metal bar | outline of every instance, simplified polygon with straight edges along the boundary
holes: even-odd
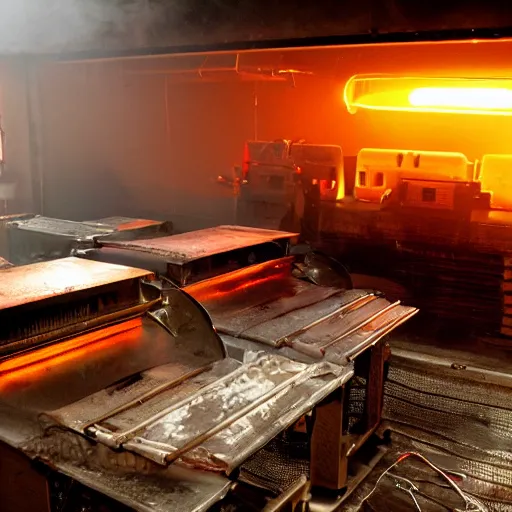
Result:
[[[321,317],[312,322],[304,327],[303,327],[288,335],[281,338],[276,341],[276,346],[278,347],[283,344],[289,345],[290,339],[300,335],[315,326],[339,314],[361,307],[375,298],[374,294],[370,294],[363,297],[359,297],[353,301],[349,303],[342,306],[335,311]]]
[[[303,382],[309,378],[317,369],[317,365],[310,365],[305,369],[286,381],[277,386],[231,416],[217,425],[191,441],[173,454],[167,455],[166,462],[172,462],[182,454],[198,446],[211,437],[224,429],[250,412],[266,402],[270,399],[285,391],[288,392],[290,388]]]
[[[131,408],[142,404],[161,393],[179,385],[185,381],[213,368],[211,363],[207,365],[190,371],[171,381],[162,384],[134,399],[91,421],[83,427],[84,431],[91,426],[102,422],[111,417],[121,413]]]
[[[360,324],[354,327],[335,340],[328,342],[324,344],[319,347],[322,351],[329,347],[336,344],[345,338],[349,336],[355,332],[363,328],[370,323],[374,321],[391,310],[400,305],[400,300],[384,308],[367,319]]]
[[[373,333],[370,337],[365,339],[359,344],[351,350],[346,353],[347,361],[352,361],[356,358],[363,352],[372,344],[377,342],[384,336],[390,332],[397,327],[401,325],[406,321],[416,314],[419,310],[413,309],[408,314],[401,317],[390,323],[381,329]]]

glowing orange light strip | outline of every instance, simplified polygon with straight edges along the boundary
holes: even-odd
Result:
[[[21,373],[26,374],[40,371],[50,366],[58,365],[71,360],[78,359],[84,355],[91,352],[100,350],[119,342],[119,338],[112,338],[117,335],[138,328],[142,327],[142,320],[140,317],[98,330],[64,341],[47,346],[19,356],[15,356],[0,363],[0,385],[5,382],[6,376],[15,374],[19,377]]]
[[[378,76],[361,76],[355,75],[346,84],[343,95],[344,101],[350,113],[355,113],[359,108],[367,110],[382,111],[447,113],[512,116],[512,79],[439,78]]]
[[[448,108],[452,107],[464,109],[512,109],[512,91],[504,88],[463,88],[457,87],[451,88],[429,87],[414,89],[409,96],[409,101],[412,106],[417,107],[421,107]]]

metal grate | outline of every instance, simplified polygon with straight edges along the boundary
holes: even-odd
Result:
[[[275,438],[267,445],[244,463],[240,469],[240,480],[251,485],[263,488],[275,495],[279,495],[303,475],[309,476],[309,440],[306,434],[295,437],[297,434],[290,430],[284,432]]]
[[[356,376],[349,382],[348,397],[346,403],[345,416],[347,419],[345,434],[355,434],[360,433],[364,419],[367,390],[367,379],[361,376]]]

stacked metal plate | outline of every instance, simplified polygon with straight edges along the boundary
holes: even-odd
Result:
[[[294,233],[231,225],[211,228],[170,236],[149,239],[123,240],[102,239],[98,248],[79,251],[80,256],[96,260],[142,267],[164,276],[180,286],[259,263],[287,255],[290,240],[298,235]]]
[[[8,226],[8,258],[13,264],[20,265],[66,257],[70,256],[76,248],[94,247],[94,241],[102,237],[114,237],[118,239],[132,239],[141,236],[157,236],[163,233],[167,235],[172,228],[171,223],[124,218],[111,218],[88,222],[77,222],[40,216],[36,216],[29,219],[12,221]]]
[[[512,338],[512,256],[506,256],[503,258],[503,262],[502,303],[503,313],[501,330],[501,334],[509,338]]]

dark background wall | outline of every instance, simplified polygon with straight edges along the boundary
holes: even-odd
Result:
[[[20,87],[4,78],[3,95],[9,104],[5,121],[8,158],[20,171],[27,185],[21,189],[23,209],[30,204],[29,197],[40,198],[44,215],[74,219],[93,219],[108,215],[124,215],[172,219],[182,230],[233,221],[233,196],[215,183],[215,178],[241,161],[244,140],[255,137],[255,119],[258,139],[304,138],[310,142],[340,144],[346,155],[354,155],[364,146],[412,149],[462,151],[470,158],[480,158],[484,152],[512,153],[511,117],[465,116],[375,112],[348,114],[341,98],[346,79],[356,73],[419,73],[452,76],[511,76],[509,57],[512,47],[510,42],[490,42],[342,48],[251,53],[240,56],[240,68],[268,67],[305,70],[312,74],[295,76],[295,87],[289,82],[244,81],[234,73],[209,74],[217,81],[200,81],[195,74],[178,75],[174,71],[196,65],[187,57],[95,62],[38,64],[30,78],[29,89],[37,88],[37,164],[24,162],[27,129],[21,122],[25,102]],[[31,179],[35,167],[40,181]]]

